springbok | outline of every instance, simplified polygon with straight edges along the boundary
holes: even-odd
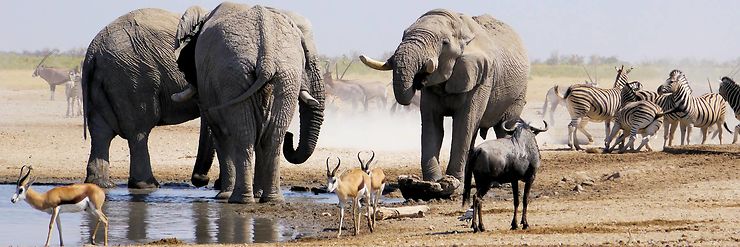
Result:
[[[32,77],[40,77],[46,81],[49,85],[49,88],[51,93],[50,100],[54,101],[54,94],[56,86],[63,84],[70,81],[69,74],[70,70],[66,69],[49,67],[45,67],[43,64],[48,57],[53,54],[53,52],[46,55],[39,63],[36,67],[32,74]]]
[[[359,168],[355,168],[337,175],[337,170],[339,169],[341,162],[340,158],[337,157],[338,163],[332,171],[329,170],[329,157],[326,161],[327,175],[327,188],[330,193],[332,192],[336,194],[338,198],[338,202],[340,209],[340,214],[338,233],[337,237],[341,237],[344,214],[344,207],[348,200],[352,198],[352,213],[354,228],[354,235],[359,234],[360,217],[360,213],[359,209],[360,205],[360,199],[364,197],[370,199],[370,189],[371,183],[369,175]],[[368,226],[371,233],[373,230],[373,226],[368,217]],[[368,209],[368,216],[372,213],[369,205],[366,205]]]
[[[372,206],[372,213],[367,220],[371,220],[372,229],[374,228],[376,217],[377,206],[379,202],[383,192],[385,185],[385,175],[382,169],[377,167],[370,169],[370,166],[374,160],[375,154],[372,150],[372,156],[369,161],[365,162],[360,158],[361,152],[358,152],[357,157],[360,163],[361,169],[370,177],[371,183],[370,189],[371,188],[369,200],[369,205]]]
[[[48,247],[55,222],[59,233],[60,246],[63,245],[61,222],[58,218],[59,213],[87,211],[98,218],[96,225],[91,238],[91,243],[94,244],[98,227],[101,222],[104,224],[104,244],[108,246],[108,219],[103,213],[102,208],[105,198],[105,192],[99,187],[93,184],[75,184],[56,187],[42,194],[37,192],[29,187],[36,181],[29,179],[33,167],[24,165],[21,169],[17,185],[16,192],[11,199],[12,203],[24,200],[35,209],[51,214],[51,218],[46,241],[44,245]],[[24,175],[24,169],[27,170]]]

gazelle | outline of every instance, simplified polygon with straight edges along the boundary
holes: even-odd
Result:
[[[360,163],[361,169],[370,177],[371,183],[370,189],[369,205],[372,206],[372,213],[367,220],[371,220],[371,225],[373,229],[376,221],[375,216],[377,210],[377,206],[380,199],[385,186],[385,175],[382,169],[377,167],[370,169],[370,165],[372,164],[375,154],[372,150],[372,156],[369,161],[365,162],[360,158],[361,152],[358,152],[357,157]]]
[[[326,161],[327,175],[327,190],[336,194],[338,198],[340,210],[340,219],[337,238],[341,236],[344,216],[344,207],[348,200],[352,198],[352,214],[354,226],[354,235],[359,234],[360,217],[360,213],[359,209],[360,205],[360,199],[363,197],[370,199],[370,177],[363,171],[361,169],[355,168],[338,175],[336,175],[342,161],[337,157],[338,163],[332,171],[329,170],[329,157]],[[368,226],[371,232],[373,231],[373,227],[368,217]],[[369,205],[368,206],[368,216],[371,212]]]
[[[51,214],[51,218],[45,246],[49,246],[52,230],[55,222],[59,233],[60,246],[63,245],[61,222],[57,217],[60,212],[79,212],[85,210],[89,212],[98,218],[91,240],[92,244],[94,243],[98,227],[101,221],[104,225],[104,244],[108,246],[108,218],[103,214],[102,207],[105,200],[105,193],[101,188],[93,184],[75,184],[53,188],[47,192],[42,194],[37,192],[29,187],[36,181],[29,179],[33,167],[24,165],[21,170],[17,184],[16,192],[11,199],[12,203],[24,200],[35,209]],[[27,170],[24,175],[24,169]]]

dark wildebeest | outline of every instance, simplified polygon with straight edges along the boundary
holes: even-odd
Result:
[[[476,187],[476,193],[473,199],[473,208],[472,227],[474,232],[485,231],[482,221],[482,209],[481,201],[490,188],[493,182],[501,184],[510,183],[513,191],[514,215],[511,224],[511,230],[517,229],[516,218],[519,201],[518,181],[525,181],[523,200],[522,223],[524,229],[528,228],[526,216],[529,192],[540,163],[540,153],[534,136],[547,130],[547,122],[543,121],[545,125],[545,129],[539,129],[522,122],[518,121],[512,129],[506,129],[506,121],[503,125],[509,136],[499,139],[486,141],[479,145],[469,152],[469,157],[465,168],[463,202],[463,207],[469,201],[472,175],[475,175]]]

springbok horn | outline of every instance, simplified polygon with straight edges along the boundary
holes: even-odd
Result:
[[[192,98],[197,92],[197,90],[190,85],[188,85],[186,89],[179,93],[176,93],[171,95],[171,99],[175,102],[184,102]]]
[[[437,64],[435,60],[430,58],[428,58],[425,63],[425,68],[426,72],[430,74],[434,72],[437,68]]]
[[[361,151],[357,153],[357,157],[359,162],[360,162],[361,168],[362,170],[366,170],[365,169],[364,161],[361,158]]]
[[[371,164],[374,159],[375,154],[373,150],[371,150],[372,154],[372,155],[370,159],[366,164],[366,169],[369,169],[369,165]]]
[[[329,161],[330,157],[327,157],[326,162],[326,168],[327,176],[331,176],[329,164]]]
[[[506,127],[507,123],[508,123],[513,120],[507,120],[502,123],[502,127],[505,131],[510,132],[515,130],[516,126],[516,123],[515,126],[510,129],[509,129]]]
[[[336,173],[338,169],[339,168],[341,163],[341,159],[338,157],[336,157],[338,161],[338,164],[337,165],[332,172],[332,175],[336,175]]]
[[[544,129],[540,129],[535,127],[532,127],[530,126],[531,129],[541,132],[544,132],[548,130],[548,126],[547,122],[543,120],[544,125],[545,125]]]
[[[387,62],[384,63],[365,56],[366,55],[360,55],[359,57],[362,62],[367,66],[374,69],[379,70],[392,70],[392,66]]]
[[[318,106],[320,103],[312,96],[306,91],[301,90],[299,94],[299,99],[305,103],[311,106]]]
[[[32,168],[29,166],[25,165],[21,168],[21,172],[20,175],[22,175],[17,182],[18,185],[21,185],[21,183],[27,180],[27,179],[30,175]],[[23,175],[23,171],[25,167],[27,171],[26,171],[25,175]]]

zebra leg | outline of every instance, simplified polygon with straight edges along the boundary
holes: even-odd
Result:
[[[737,143],[738,137],[740,130],[740,124],[738,124],[735,128],[734,134],[733,137],[733,142],[731,143],[735,144]]]
[[[707,127],[704,127],[700,128],[702,135],[702,140],[701,144],[705,144],[708,134],[709,130],[709,129],[708,125]]]
[[[607,135],[605,139],[605,144],[604,148],[605,148],[604,152],[608,153],[611,150],[609,146],[610,146],[611,142],[621,127],[622,126],[618,123],[620,122],[615,122],[615,124],[612,129],[610,134]]]
[[[605,120],[605,136],[609,135],[611,124],[611,120]]]
[[[586,129],[586,125],[590,122],[586,119],[582,119],[579,124],[577,130],[579,130],[588,138],[589,144],[593,143],[594,139],[593,141],[592,133],[591,135]]]
[[[681,145],[685,145],[685,138],[687,133],[687,127],[685,123],[681,122],[680,124],[681,140]]]
[[[677,121],[675,121],[670,124],[670,125],[669,137],[668,146],[672,146],[672,142],[674,138],[676,129],[679,127],[679,122]]]
[[[580,123],[581,119],[579,118],[573,118],[570,123],[568,127],[568,136],[569,140],[568,141],[568,145],[571,150],[581,150],[581,148],[578,143],[576,134],[576,130]]]
[[[720,145],[722,144],[723,138],[723,133],[722,126],[720,125],[724,124],[724,121],[718,121],[717,124],[717,130],[719,138]]]

